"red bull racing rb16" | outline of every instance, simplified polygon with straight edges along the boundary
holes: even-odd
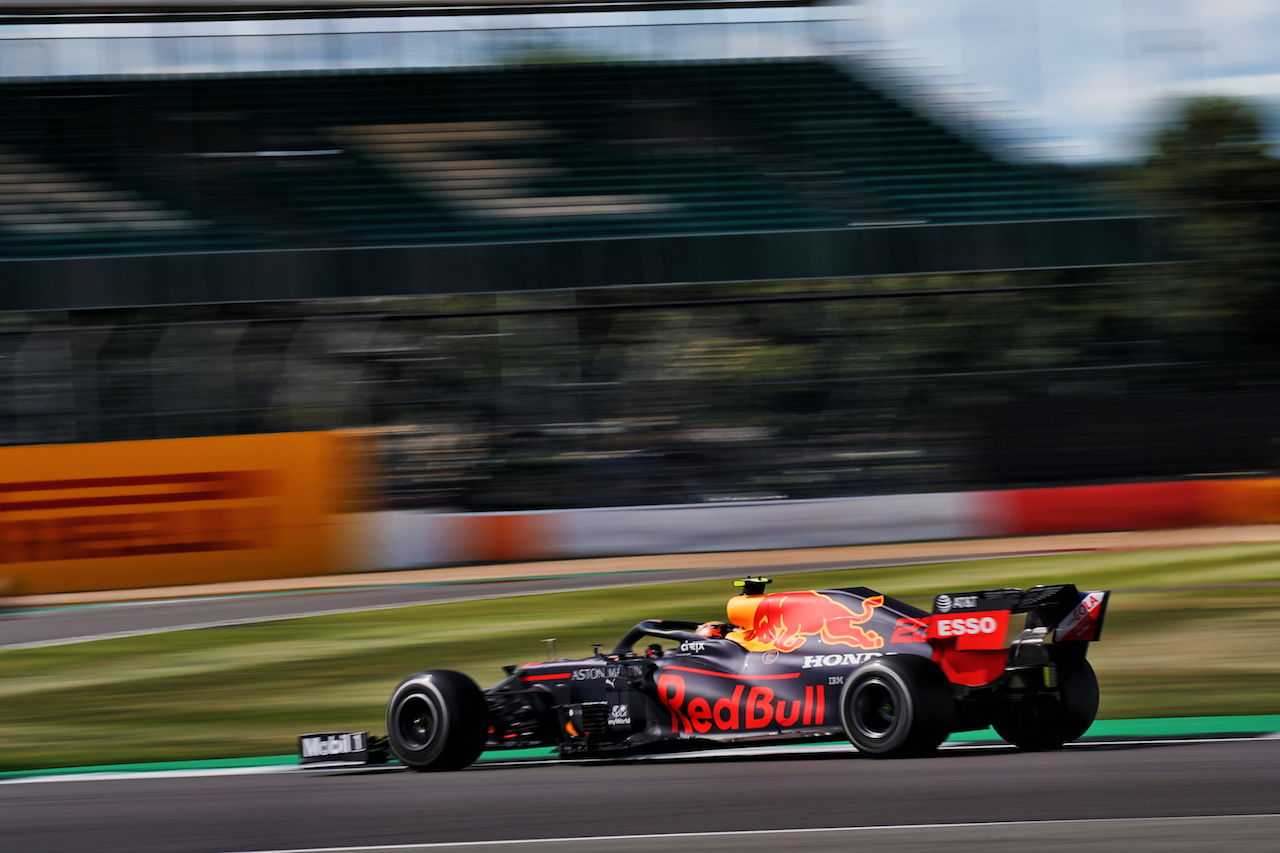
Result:
[[[486,750],[554,746],[562,756],[592,757],[720,745],[846,739],[870,757],[918,756],[933,751],[951,733],[992,727],[1020,749],[1053,749],[1082,736],[1095,719],[1099,685],[1085,654],[1089,643],[1100,637],[1109,591],[1082,592],[1068,584],[938,594],[931,613],[863,587],[765,594],[766,578],[750,578],[728,604],[727,623],[644,620],[628,631],[611,651],[580,660],[554,660],[506,668],[508,677],[485,691],[461,673],[444,670],[421,671],[404,680],[392,694],[386,710],[387,746],[404,765],[425,771],[461,769]]]

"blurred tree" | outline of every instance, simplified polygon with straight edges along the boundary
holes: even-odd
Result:
[[[1248,103],[1221,97],[1203,97],[1183,102],[1168,125],[1155,134],[1152,151],[1133,180],[1134,188],[1149,205],[1179,217],[1175,231],[1193,262],[1193,287],[1163,295],[1160,310],[1204,332],[1220,323],[1215,347],[1218,356],[1229,359],[1274,359],[1280,355],[1280,337],[1275,330],[1280,315],[1280,162],[1270,155],[1260,112]]]

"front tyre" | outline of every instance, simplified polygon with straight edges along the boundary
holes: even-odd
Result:
[[[1076,667],[1062,676],[1056,701],[1050,696],[1027,696],[1022,701],[1012,702],[993,720],[993,728],[1005,740],[1023,750],[1044,750],[1061,748],[1065,743],[1079,739],[1089,728],[1095,719],[1099,702],[1099,690],[1096,675],[1088,661],[1082,659]]]
[[[444,771],[461,769],[473,763],[482,752],[488,735],[488,720],[484,695],[475,682],[461,673],[445,670],[417,672],[401,683],[393,693],[387,705],[386,720],[389,743],[395,755],[403,764],[417,771]]]
[[[926,754],[935,750],[948,734],[954,717],[954,701],[950,684],[939,668],[929,659],[912,655],[890,655],[873,661],[858,668],[846,684],[841,697],[841,718],[846,733],[858,751],[870,757],[901,757]]]

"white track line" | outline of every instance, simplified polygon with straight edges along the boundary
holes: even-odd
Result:
[[[776,838],[789,835],[862,834],[923,830],[949,830],[1068,826],[1085,826],[1150,825],[1207,820],[1272,820],[1280,818],[1280,813],[1259,814],[1199,815],[1119,818],[1097,818],[905,824],[760,830],[742,830],[540,838],[530,838],[483,841],[414,843],[402,844],[268,849],[245,851],[228,851],[228,853],[379,853],[385,851],[422,851],[442,849],[517,847],[537,845],[561,845],[577,843],[611,843],[649,841],[688,841],[737,838]]]

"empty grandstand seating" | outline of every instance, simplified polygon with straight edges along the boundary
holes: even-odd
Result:
[[[78,252],[143,250],[163,246],[166,241],[200,239],[211,225],[157,200],[142,197],[138,193],[47,162],[0,144],[0,236],[9,247],[37,251],[70,247]]]
[[[0,257],[262,248],[528,241],[605,236],[706,233],[847,227],[864,224],[988,221],[1109,215],[1115,211],[1066,184],[1060,175],[1005,162],[828,61],[760,61],[731,63],[570,65],[430,72],[12,83],[0,86],[0,103],[11,118],[0,131]]]

